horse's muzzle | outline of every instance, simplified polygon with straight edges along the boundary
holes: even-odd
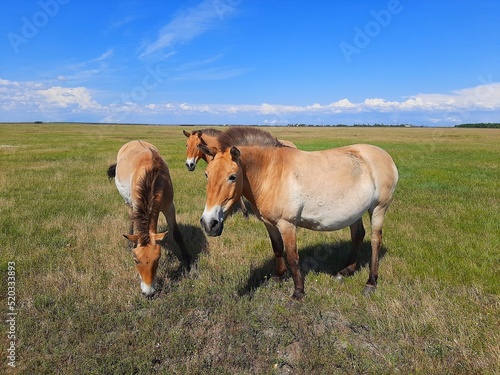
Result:
[[[224,224],[224,223],[221,219],[221,221],[214,219],[209,219],[207,222],[203,217],[200,219],[200,223],[202,227],[205,231],[208,236],[216,237],[221,235],[223,230]]]
[[[185,163],[186,167],[188,170],[189,171],[194,171],[196,166],[196,159],[194,158],[188,158]]]
[[[224,225],[224,215],[223,210],[221,206],[216,206],[209,209],[205,208],[200,220],[200,224],[205,231],[207,235],[212,236],[220,236],[223,230]]]

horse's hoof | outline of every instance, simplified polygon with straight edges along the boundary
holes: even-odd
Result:
[[[365,285],[365,286],[362,291],[362,294],[365,296],[369,296],[375,293],[376,289],[376,287],[372,285]]]
[[[299,290],[295,290],[291,297],[294,300],[298,300],[298,301],[302,300],[305,295],[305,293],[304,292]]]
[[[340,283],[343,283],[344,282],[344,278],[342,274],[338,273],[335,277],[335,280]]]

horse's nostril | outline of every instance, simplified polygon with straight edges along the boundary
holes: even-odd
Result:
[[[213,219],[210,223],[210,229],[213,230],[219,223],[219,221],[218,221],[214,219],[214,221]]]

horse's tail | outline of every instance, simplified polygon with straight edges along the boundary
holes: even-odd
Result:
[[[108,179],[111,181],[114,177],[115,179],[116,173],[116,169],[117,163],[113,164],[108,167],[107,173]]]

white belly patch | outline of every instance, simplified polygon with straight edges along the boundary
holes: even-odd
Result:
[[[115,183],[118,191],[125,201],[126,205],[130,205],[132,204],[131,193],[131,187],[130,183],[124,183],[115,178]]]

